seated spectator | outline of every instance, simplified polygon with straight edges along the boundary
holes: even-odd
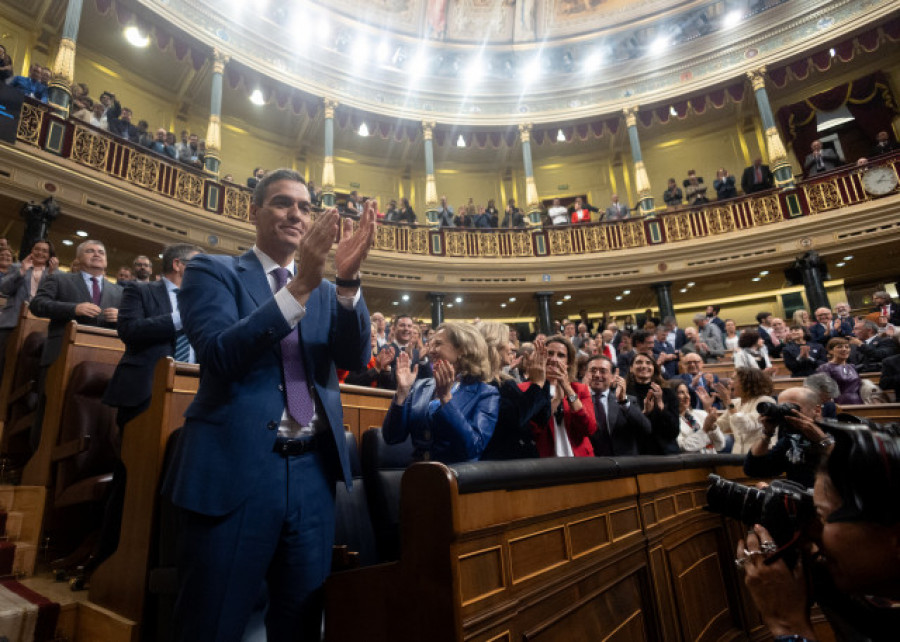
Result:
[[[504,228],[514,227],[515,228],[523,228],[526,226],[524,216],[519,208],[515,204],[515,199],[510,198],[502,221],[500,226]]]
[[[803,326],[797,325],[791,329],[790,338],[783,348],[782,355],[785,365],[794,377],[806,377],[815,373],[827,360],[827,355],[823,346],[811,341],[810,331]]]
[[[528,383],[520,387],[513,377],[503,371],[512,364],[515,356],[510,339],[508,326],[497,322],[485,322],[478,327],[486,342],[491,369],[490,384],[498,389],[500,397],[497,423],[493,434],[482,455],[481,460],[500,460],[539,457],[532,430],[532,421],[539,425],[544,425],[549,421],[551,408],[549,390],[546,380],[546,350],[543,346],[535,358],[527,359]]]
[[[773,390],[771,378],[768,373],[757,368],[741,368],[737,369],[729,387],[722,383],[716,385],[716,393],[725,408],[725,412],[718,419],[717,424],[727,436],[731,435],[733,439],[732,453],[745,455],[758,440],[762,432],[762,424],[756,407],[761,401],[775,402],[771,395]]]
[[[580,196],[575,199],[573,204],[569,206],[570,222],[572,224],[588,223],[591,219],[591,212],[597,212],[600,210],[584,201]]]
[[[695,409],[703,408],[701,397],[701,390],[712,398],[714,396],[715,386],[719,381],[719,377],[714,373],[703,371],[704,362],[699,354],[686,354],[681,361],[684,372],[678,376],[688,387],[692,394]],[[714,407],[721,409],[721,402],[715,397],[710,400]],[[695,329],[689,328],[695,333]]]
[[[678,376],[679,354],[672,343],[669,342],[668,336],[669,332],[665,325],[660,325],[655,330],[655,338],[653,346],[653,354],[660,366],[664,379],[671,379]]]
[[[679,430],[679,403],[676,392],[668,387],[662,378],[659,366],[651,355],[639,353],[635,356],[626,381],[626,393],[636,398],[643,407],[643,412],[651,422],[652,434],[641,442],[640,453],[653,455],[676,454],[680,451],[677,441]]]
[[[166,156],[174,160],[176,153],[174,147],[170,147],[166,142],[167,131],[164,128],[157,129],[155,137],[148,146],[152,151]]]
[[[566,207],[562,206],[559,198],[554,198],[551,207],[546,211],[553,225],[565,225],[570,222],[568,210]]]
[[[130,268],[126,266],[120,266],[120,267],[117,273],[116,282],[119,285],[124,286],[128,282],[134,280],[133,274]]]
[[[532,359],[543,360],[541,342],[546,353],[546,374],[551,404],[549,418],[543,424],[533,419],[531,427],[537,449],[540,457],[593,457],[593,447],[589,438],[597,429],[589,388],[576,381],[576,351],[571,342],[561,335],[555,335],[545,340],[535,338],[535,352]],[[520,384],[520,390],[530,386],[530,382]]]
[[[844,338],[836,337],[829,340],[826,349],[830,360],[818,368],[817,372],[825,373],[835,380],[840,390],[840,394],[835,400],[837,404],[844,405],[863,404],[860,394],[861,380],[856,369],[848,362],[851,348],[849,341]]]
[[[900,148],[897,144],[891,137],[887,131],[881,131],[877,134],[875,143],[869,154],[869,157],[875,157],[884,154],[892,153]]]
[[[711,322],[710,318],[705,313],[698,313],[694,315],[693,321],[697,328],[698,332],[698,336],[695,344],[696,352],[701,355],[706,363],[716,363],[720,357],[724,355],[725,349],[721,331],[715,323]]]
[[[621,220],[630,217],[630,210],[627,203],[620,203],[618,194],[613,194],[611,198],[611,205],[607,207],[604,214],[601,218],[601,220],[610,221]]]
[[[722,200],[732,198],[737,196],[737,191],[735,185],[735,178],[724,168],[720,168],[717,172],[713,186],[717,193],[717,199]]]
[[[42,66],[41,69],[41,82],[45,88],[49,89],[49,86],[52,79],[52,73],[50,68]]]
[[[396,375],[397,387],[394,399],[384,419],[382,433],[387,444],[399,444],[411,436],[416,459],[433,460],[449,463],[478,460],[491,438],[497,421],[500,395],[497,389],[486,382],[491,375],[486,345],[480,333],[471,325],[453,322],[442,324],[429,343],[429,355],[433,365],[433,377],[417,379],[417,367],[411,367],[410,355],[404,351],[398,355]]]
[[[745,169],[742,175],[741,184],[742,189],[745,194],[750,194],[770,189],[774,186],[774,178],[768,165],[762,164],[762,159],[758,157],[753,161],[753,164]]]
[[[246,183],[249,188],[254,189],[258,183],[265,175],[265,171],[262,167],[258,167],[253,170],[253,175],[247,179]]]
[[[832,311],[828,307],[823,307],[815,310],[816,323],[810,327],[811,340],[822,345],[826,345],[829,339],[835,337],[848,337],[853,336],[853,327],[849,320],[833,319]]]
[[[0,83],[5,84],[10,83],[14,75],[13,68],[13,62],[4,45],[0,45]]]
[[[154,139],[154,135],[151,135],[148,130],[149,126],[148,122],[145,120],[140,120],[137,124],[137,128],[140,133],[138,144],[145,147],[149,146],[149,143]]]
[[[696,175],[696,171],[692,169],[688,171],[688,178],[683,181],[684,186],[687,199],[689,205],[697,205],[707,203],[708,199],[706,196],[707,186],[703,184],[703,178]]]
[[[416,215],[410,205],[409,200],[405,197],[400,198],[400,207],[396,222],[401,223],[405,223],[411,225],[416,225],[417,221]]]
[[[835,169],[839,163],[839,158],[834,150],[827,148],[823,148],[821,141],[815,140],[811,145],[811,153],[807,155],[804,161],[804,169],[808,177],[812,177]]]
[[[746,368],[766,370],[772,372],[772,365],[768,355],[768,350],[763,340],[757,331],[748,330],[741,334],[738,341],[738,349],[734,352],[733,359],[735,368]]]
[[[29,70],[29,76],[15,76],[9,85],[24,95],[40,101],[46,101],[46,93],[47,87],[41,82],[42,66],[36,63],[32,63]]]
[[[738,340],[740,333],[733,319],[727,319],[724,321],[725,325],[725,330],[723,338],[725,344],[726,350],[731,350],[733,351],[737,349]]]
[[[668,180],[668,185],[666,190],[663,195],[663,200],[668,208],[676,208],[682,206],[683,196],[683,192],[677,185],[676,181],[673,177]]]
[[[682,381],[673,381],[679,404],[679,434],[677,438],[677,442],[681,452],[689,453],[714,454],[725,448],[725,437],[721,430],[716,423],[718,416],[718,412],[712,405],[712,398],[701,388],[697,396],[699,401],[703,405],[703,409],[696,408],[692,400],[693,395],[687,384]]]
[[[836,382],[828,375],[824,373],[816,373],[806,377],[803,382],[803,386],[812,390],[818,395],[822,410],[822,417],[834,419],[837,415],[837,406],[834,400],[840,394],[840,390]]]
[[[889,337],[880,335],[878,325],[871,320],[858,320],[855,327],[855,337],[848,338],[852,349],[848,362],[853,365],[858,372],[877,372],[881,370],[883,360],[897,353],[896,343]]]

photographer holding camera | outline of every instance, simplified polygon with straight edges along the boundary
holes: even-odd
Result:
[[[856,640],[896,640],[900,624],[900,501],[900,442],[896,425],[882,428],[835,424],[827,427],[836,444],[816,476],[812,500],[807,493],[782,492],[774,486],[761,491],[711,477],[710,505],[712,509],[754,525],[737,547],[736,565],[746,573],[745,583],[765,623],[777,641],[810,641],[816,639],[809,612],[811,603],[818,603],[839,639]],[[785,527],[796,532],[788,540],[784,537]],[[795,553],[802,549],[801,557],[785,556],[785,550]],[[746,500],[735,510],[738,497]],[[754,505],[752,515],[747,510],[747,503]]]
[[[818,393],[808,388],[798,387],[785,390],[779,396],[777,404],[763,402],[756,406],[762,428],[762,434],[749,450],[744,463],[744,471],[748,476],[770,478],[785,474],[788,479],[800,483],[806,488],[812,488],[815,478],[815,472],[823,456],[829,451],[835,441],[814,423],[821,418],[822,411]],[[770,448],[771,440],[778,430],[779,435],[775,444]]]

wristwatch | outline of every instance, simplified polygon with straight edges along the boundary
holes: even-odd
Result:
[[[572,404],[579,399],[577,394],[573,392],[573,393],[569,395],[568,394],[566,398],[570,405],[571,404]]]

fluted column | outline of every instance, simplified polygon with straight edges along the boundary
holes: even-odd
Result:
[[[433,130],[436,124],[434,121],[423,121],[422,124],[425,158],[426,182],[425,195],[426,219],[429,225],[438,225],[438,212],[437,207],[438,203],[435,176],[433,149]]]
[[[638,105],[623,109],[635,170],[635,182],[640,213],[645,216],[653,215],[655,211],[654,199],[652,195],[649,179],[643,162],[636,120]]]
[[[537,301],[538,311],[537,317],[539,322],[539,327],[538,331],[547,335],[551,334],[552,328],[552,317],[550,309],[550,302],[554,292],[544,291],[542,292],[537,292],[533,295]]]
[[[776,187],[790,187],[794,186],[793,171],[787,157],[786,149],[776,127],[774,117],[765,87],[765,66],[746,73],[751,82],[765,133],[766,142],[770,168],[773,173]]]
[[[428,294],[431,304],[431,324],[434,329],[444,322],[444,303],[445,293],[435,292],[429,292]]]
[[[48,90],[48,102],[54,114],[63,118],[68,118],[72,101],[71,86],[74,81],[74,64],[77,38],[82,10],[83,0],[68,0],[62,34],[57,55],[52,68],[52,77]]]
[[[206,154],[204,163],[206,171],[217,178],[221,161],[221,113],[223,89],[223,74],[225,65],[229,62],[229,57],[217,50],[213,50],[213,68],[211,86],[210,116],[206,136]]]
[[[526,183],[525,206],[528,224],[534,226],[540,225],[540,216],[541,206],[534,176],[530,137],[532,129],[532,123],[519,124],[520,139],[522,146],[524,171]]]
[[[324,128],[324,158],[322,180],[322,204],[327,207],[334,206],[335,198],[334,143],[334,111],[339,102],[326,98],[324,101],[324,115],[325,119]]]

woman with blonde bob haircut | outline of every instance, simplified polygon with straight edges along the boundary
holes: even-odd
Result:
[[[397,387],[393,402],[384,419],[382,433],[386,443],[397,444],[411,437],[416,459],[435,460],[447,463],[478,460],[491,438],[497,421],[499,401],[499,390],[487,383],[492,375],[487,346],[480,332],[469,324],[449,322],[441,325],[428,342],[428,351],[434,377],[417,379],[418,366],[411,366],[409,355],[402,351],[397,357],[396,375]]]

